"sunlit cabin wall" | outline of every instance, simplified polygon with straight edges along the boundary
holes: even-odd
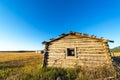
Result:
[[[69,67],[82,66],[86,66],[90,67],[102,65],[108,63],[109,63],[110,57],[109,49],[108,44],[107,42],[101,39],[97,39],[93,37],[83,36],[71,35],[67,35],[69,36],[66,36],[58,40],[51,42],[47,45],[47,66],[60,67]],[[69,56],[65,55],[67,54],[67,48],[74,48],[75,50],[75,56]]]

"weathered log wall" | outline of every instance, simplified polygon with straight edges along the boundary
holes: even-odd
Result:
[[[52,42],[48,45],[47,50],[48,55],[47,64],[48,66],[59,67],[66,67],[83,66],[89,66],[89,67],[93,66],[97,66],[101,65],[105,63],[109,63],[110,57],[110,55],[107,42],[105,42],[101,40],[94,38],[86,37],[82,36],[84,37],[79,37],[75,35],[70,35],[66,36],[58,40]],[[74,48],[76,49],[76,53],[75,56],[67,56],[66,54],[67,48]]]

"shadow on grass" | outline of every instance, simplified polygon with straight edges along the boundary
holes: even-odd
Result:
[[[120,64],[120,56],[115,56],[117,57],[112,57],[112,58],[116,63]]]
[[[116,72],[116,76],[117,80],[120,80],[120,56],[114,56],[116,57],[112,57],[113,61],[113,65]]]

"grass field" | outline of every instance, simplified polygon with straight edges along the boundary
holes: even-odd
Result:
[[[27,72],[32,71],[32,69],[37,67],[41,67],[43,59],[43,55],[41,54],[35,54],[35,52],[0,52],[0,77],[1,79],[5,79],[12,76],[16,74],[27,73]]]
[[[42,68],[43,56],[42,54],[35,54],[35,52],[0,52],[0,80],[14,80],[12,79],[17,80],[55,80],[59,77],[63,80],[94,80],[98,79],[99,80],[103,80],[103,78],[114,76],[115,72],[113,71],[111,67],[105,67],[107,66],[97,68],[95,69],[90,70],[78,67],[74,68],[76,69],[71,69],[55,68],[50,67],[48,68]]]
[[[120,52],[112,52],[111,54],[113,57],[120,56]]]

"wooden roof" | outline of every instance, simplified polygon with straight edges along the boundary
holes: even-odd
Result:
[[[53,42],[62,38],[69,35],[73,35],[81,37],[86,37],[94,39],[97,39],[101,41],[108,42],[113,42],[115,41],[104,39],[103,37],[99,38],[97,38],[97,37],[93,35],[89,36],[88,34],[84,34],[77,32],[73,32],[71,31],[66,34],[62,33],[64,34],[58,35],[60,36],[54,39],[55,38],[50,39],[47,43],[47,41],[43,41],[42,44],[44,44],[48,43]]]

